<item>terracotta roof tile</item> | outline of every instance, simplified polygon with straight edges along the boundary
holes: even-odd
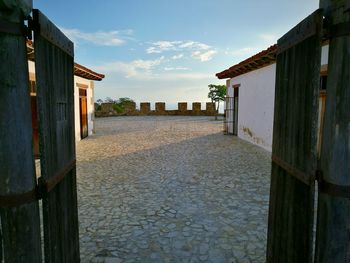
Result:
[[[249,72],[266,66],[275,62],[276,60],[277,44],[271,46],[267,49],[262,51],[255,55],[231,67],[230,68],[216,74],[216,75],[219,79],[232,78]]]

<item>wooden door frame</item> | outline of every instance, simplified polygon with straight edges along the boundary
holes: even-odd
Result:
[[[83,139],[87,137],[88,137],[88,128],[89,130],[88,121],[88,112],[87,97],[87,93],[88,85],[85,85],[77,83],[78,90],[79,94],[79,114],[80,132],[80,138]],[[82,103],[82,100],[85,99],[86,103],[85,102],[86,112],[86,127],[87,131],[85,135],[84,131],[83,124]],[[84,92],[81,92],[82,91]]]
[[[242,84],[235,84],[237,85],[233,85],[233,89],[234,105],[234,117],[233,115],[234,121],[233,135],[238,136],[238,127],[239,109],[239,89],[241,85]]]

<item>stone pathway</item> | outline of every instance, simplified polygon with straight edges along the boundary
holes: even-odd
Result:
[[[212,117],[110,117],[96,120],[96,134],[77,144],[78,199],[79,205],[81,261],[86,262],[246,262],[265,262],[265,253],[269,188],[270,154],[262,149],[232,136],[222,135],[222,122],[214,121]]]

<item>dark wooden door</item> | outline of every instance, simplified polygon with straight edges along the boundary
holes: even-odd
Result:
[[[239,92],[239,86],[235,86],[234,89],[234,129],[233,134],[237,136],[238,134],[238,114]]]
[[[316,262],[350,262],[350,145],[350,30],[350,18],[349,13],[350,1],[326,1],[321,1],[322,7],[326,10],[325,15],[331,29],[330,32],[327,89],[320,161],[319,165],[320,173],[319,184],[317,234],[316,247]]]
[[[275,96],[274,127],[273,133],[272,164],[270,198],[267,253],[267,262],[279,262],[284,263],[293,262],[313,262],[313,239],[315,176],[317,165],[317,145],[318,107],[320,79],[322,16],[322,12],[318,10],[303,21],[281,38],[278,43]]]
[[[81,139],[83,139],[87,137],[88,135],[88,117],[87,104],[87,100],[86,96],[80,96],[79,100],[80,108],[80,129]],[[80,92],[78,93],[82,94],[86,94],[86,89],[85,92],[80,89]]]
[[[33,149],[34,155],[36,159],[39,159],[39,134],[38,119],[37,104],[37,100],[36,96],[31,96],[32,123],[33,131]]]
[[[49,20],[38,10],[33,10],[34,32],[35,40],[34,44],[35,50],[35,60],[37,87],[38,107],[39,115],[41,176],[39,180],[40,188],[43,193],[43,210],[45,262],[80,262],[79,243],[76,174],[75,130],[74,113],[74,60],[73,43]]]
[[[24,23],[23,18],[30,14],[31,6],[30,1],[5,2],[1,0],[0,9],[0,87],[0,233],[0,262],[29,262],[42,263],[39,204],[36,194],[36,176],[33,155],[31,105],[31,100],[29,95],[28,86],[29,81],[26,40],[23,28]]]

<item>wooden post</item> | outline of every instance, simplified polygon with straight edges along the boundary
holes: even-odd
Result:
[[[30,13],[32,6],[32,1],[24,0],[0,0],[0,22],[2,26],[0,32],[0,144],[0,202],[1,228],[5,262],[41,262],[40,223],[38,202],[34,201],[23,204],[23,200],[29,199],[25,193],[29,193],[35,189],[36,183],[32,145],[31,109],[28,82],[28,66],[26,52],[26,39],[20,29],[24,22],[24,18]],[[17,204],[10,205],[15,200]]]
[[[328,67],[327,96],[320,166],[322,174],[322,179],[320,183],[320,191],[318,209],[318,217],[316,251],[316,262],[350,262],[350,148],[350,112],[349,108],[350,94],[350,0],[321,0],[319,6],[325,10],[325,17],[329,23],[330,35],[330,49]]]

